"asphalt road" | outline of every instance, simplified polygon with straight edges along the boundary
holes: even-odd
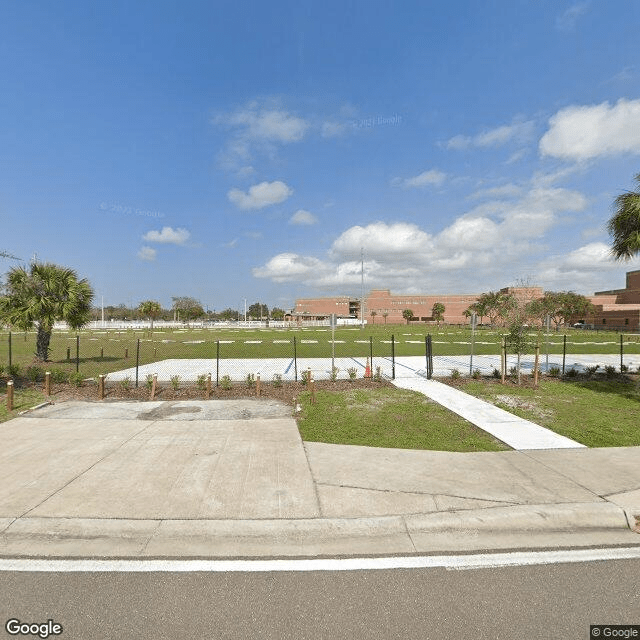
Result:
[[[640,559],[465,570],[427,569],[254,573],[28,573],[0,572],[0,595],[3,637],[38,637],[8,635],[4,625],[10,617],[25,622],[45,622],[50,618],[63,626],[62,639],[69,639],[296,638],[381,638],[566,639],[588,639],[590,624],[640,624]]]

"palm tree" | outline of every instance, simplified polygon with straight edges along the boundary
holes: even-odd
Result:
[[[387,318],[389,314],[388,312],[385,312],[381,315],[383,315],[385,326],[387,322]]]
[[[150,319],[150,330],[153,331],[153,323],[154,319],[158,317],[161,313],[162,309],[160,304],[156,301],[151,300],[147,300],[140,303],[139,308],[139,312]]]
[[[414,316],[414,312],[410,309],[404,309],[402,313],[403,318],[406,320],[407,325],[408,325],[410,321]]]
[[[445,306],[442,302],[437,302],[433,305],[432,312],[432,317],[437,321],[437,325],[439,329],[440,322],[444,319]]]
[[[614,213],[608,222],[607,228],[612,238],[612,245],[611,252],[616,260],[628,260],[640,253],[640,191],[632,191],[619,195],[614,202]],[[636,182],[640,188],[640,173],[634,177]]]
[[[63,320],[73,329],[79,329],[90,320],[91,304],[94,294],[92,288],[86,279],[79,280],[75,271],[50,263],[42,263],[32,262],[28,271],[25,267],[14,267],[8,273],[5,296],[0,297],[0,317],[4,322],[26,331],[37,325],[36,358],[44,362],[48,359],[49,345],[54,323]]]
[[[369,312],[372,318],[372,324],[375,324],[375,317],[377,314],[377,312],[373,310]]]

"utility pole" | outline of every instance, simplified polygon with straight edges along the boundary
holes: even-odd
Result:
[[[364,329],[364,315],[365,311],[364,292],[364,256],[363,249],[361,246],[361,309],[360,307],[361,314],[361,328]]]

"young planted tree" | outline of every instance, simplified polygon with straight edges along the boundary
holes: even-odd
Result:
[[[55,321],[65,321],[73,329],[79,329],[89,321],[91,316],[91,304],[94,294],[92,288],[86,279],[79,280],[74,270],[49,263],[32,262],[29,269],[22,267],[16,267],[10,270],[7,277],[6,294],[0,297],[0,320],[25,331],[37,326],[36,351],[36,358],[44,362],[48,360],[50,339]]]
[[[386,326],[388,316],[389,314],[388,312],[384,312],[382,315],[384,319],[384,323]]]
[[[618,196],[614,202],[614,212],[607,225],[609,233],[612,237],[612,243],[611,254],[618,260],[628,260],[640,253],[640,190],[627,192]],[[640,173],[634,177],[636,182],[640,189]]]
[[[402,313],[403,318],[406,320],[407,326],[411,320],[414,316],[414,312],[410,309],[404,309]]]
[[[150,319],[150,330],[153,331],[153,325],[154,319],[158,318],[162,311],[161,305],[158,301],[147,300],[140,303],[138,309],[141,315]]]
[[[375,318],[377,314],[377,312],[371,309],[370,314],[372,318],[372,324],[375,324]]]

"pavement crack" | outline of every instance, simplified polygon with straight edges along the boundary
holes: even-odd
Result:
[[[43,499],[37,504],[28,509],[18,517],[23,518],[62,491],[73,482],[93,468],[118,451],[128,443],[146,430],[152,427],[155,422],[152,422],[141,429],[122,442],[116,447],[78,473],[76,475]]]

